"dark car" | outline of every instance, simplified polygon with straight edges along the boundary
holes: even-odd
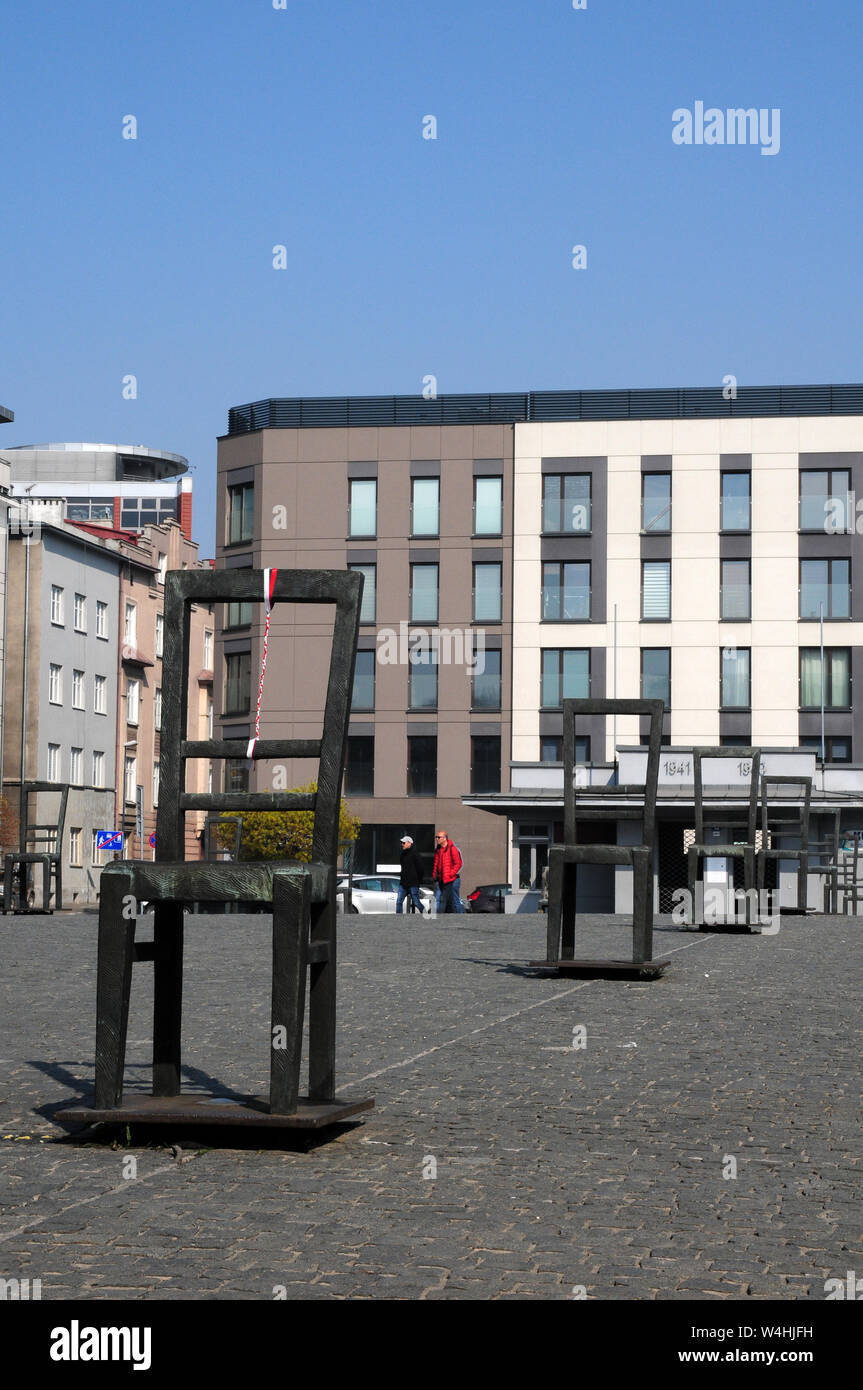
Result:
[[[474,913],[479,912],[501,913],[505,911],[504,897],[512,892],[511,886],[507,884],[492,884],[475,888],[468,896],[467,901],[470,911]]]

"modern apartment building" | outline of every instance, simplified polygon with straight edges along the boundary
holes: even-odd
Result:
[[[863,386],[815,386],[693,391],[544,392],[519,395],[264,401],[230,410],[228,434],[219,441],[219,565],[363,567],[367,583],[346,770],[347,796],[364,823],[358,865],[367,872],[396,859],[398,835],[409,829],[426,850],[433,822],[444,823],[465,853],[467,881],[534,886],[562,822],[561,701],[568,696],[663,697],[669,768],[692,744],[756,744],[813,768],[821,753],[822,612],[823,616],[824,756],[820,804],[858,805],[863,732],[851,696],[863,649],[863,587],[852,579],[863,564],[855,497],[863,497]],[[246,736],[260,664],[261,616],[237,612],[219,617],[217,641],[225,669],[221,714],[225,736]],[[268,737],[299,735],[321,717],[317,708],[296,713],[292,671],[284,664],[279,636],[302,631],[311,671],[326,634],[312,623],[276,613],[263,711]],[[579,731],[578,754],[588,779],[614,777],[619,746],[637,747],[647,731],[635,721],[600,718]],[[677,786],[675,814],[665,805],[667,881],[679,874],[692,797]],[[416,629],[438,632],[437,652],[428,657]],[[253,774],[264,787],[273,770],[257,765]],[[486,659],[470,674],[479,646]]]

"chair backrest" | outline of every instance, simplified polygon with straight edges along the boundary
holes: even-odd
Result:
[[[21,831],[21,851],[26,853],[28,844],[34,846],[41,852],[58,855],[62,853],[64,831],[70,785],[52,782],[28,781],[23,784],[23,811]],[[32,823],[29,818],[30,797],[40,793],[52,793],[59,796],[59,802],[56,822]]]
[[[762,848],[769,849],[771,833],[799,833],[801,840],[801,848],[806,848],[808,843],[812,784],[812,777],[788,775],[761,774]],[[780,803],[785,805],[791,801],[797,814],[793,818],[772,815],[770,810]]]
[[[568,699],[563,700],[564,824],[564,841],[569,844],[575,842],[577,821],[587,818],[605,820],[636,819],[643,821],[643,844],[652,848],[654,841],[658,782],[664,702],[660,699]],[[645,784],[621,784],[576,787],[575,770],[575,718],[593,715],[648,715],[651,721],[647,758],[647,771]],[[643,804],[636,806],[596,806],[587,802],[636,794]]]
[[[758,802],[761,759],[761,749],[741,746],[721,747],[704,746],[692,748],[693,758],[695,826],[695,844],[704,844],[704,805],[702,761],[729,758],[744,762],[751,762],[747,816],[747,843],[755,848],[758,816]]]
[[[336,865],[340,800],[364,577],[359,571],[279,569],[275,579],[272,603],[335,605],[335,618],[321,739],[258,740],[254,759],[293,758],[318,760],[317,792],[231,792],[189,793],[185,791],[185,764],[189,758],[244,759],[247,755],[247,739],[187,739],[190,613],[191,603],[265,602],[265,570],[247,569],[168,571],[165,586],[165,636],[162,695],[163,712],[156,840],[156,860],[184,859],[184,815],[191,810],[238,812],[312,810],[314,814],[312,859]]]

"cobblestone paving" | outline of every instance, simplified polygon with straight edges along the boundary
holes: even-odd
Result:
[[[376,1097],[375,1111],[326,1142],[148,1130],[109,1142],[71,1142],[51,1113],[93,1083],[96,917],[83,914],[5,919],[0,924],[0,1276],[42,1279],[42,1298],[413,1298],[824,1299],[824,1280],[863,1268],[859,1174],[860,1029],[857,1008],[863,927],[853,919],[785,918],[775,937],[658,931],[655,954],[672,957],[667,977],[653,982],[566,979],[528,971],[525,962],[545,953],[542,917],[455,917],[415,925],[412,918],[352,917],[341,920],[339,1091]],[[263,916],[187,918],[186,1084],[265,1092],[268,1060],[269,922]],[[135,967],[127,1076],[132,1084],[149,1084],[150,969]],[[624,956],[627,935],[619,921],[589,920],[578,954]]]

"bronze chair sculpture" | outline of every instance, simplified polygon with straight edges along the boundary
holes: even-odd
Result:
[[[761,749],[749,747],[693,747],[695,841],[687,849],[688,884],[693,924],[704,927],[703,913],[696,910],[698,899],[697,888],[699,868],[705,859],[713,857],[742,860],[744,871],[745,909],[745,924],[751,928],[756,884],[756,840]],[[709,843],[705,841],[704,818],[705,801],[702,764],[705,759],[736,759],[742,763],[750,762],[748,798],[746,813],[746,841],[734,843]],[[736,898],[734,902],[736,918]]]
[[[243,759],[249,751],[245,740],[190,740],[186,737],[190,608],[192,601],[208,603],[264,600],[264,570],[233,570],[169,572],[166,580],[163,721],[155,861],[116,862],[102,871],[99,925],[95,1100],[58,1113],[61,1119],[270,1125],[316,1129],[373,1106],[373,1100],[342,1100],[335,1093],[336,916],[335,890],[340,798],[362,591],[362,575],[345,571],[279,570],[275,578],[272,602],[335,605],[335,622],[321,739],[257,740],[253,757],[318,759],[317,792],[186,793],[185,761],[192,758]],[[180,1090],[184,902],[271,903],[273,926],[272,1020],[269,1103],[255,1096],[225,1103],[225,1097],[182,1096]],[[184,862],[184,813],[199,810],[224,812],[314,810],[312,862]],[[148,959],[154,967],[154,1025],[152,1095],[122,1095],[132,965]],[[135,944],[135,918],[123,910],[143,899],[154,901],[154,942]],[[309,981],[309,1096],[298,1096],[307,977]]]
[[[5,854],[4,871],[3,913],[7,915],[12,909],[13,890],[16,871],[18,876],[18,914],[34,911],[50,914],[55,910],[62,910],[62,870],[63,840],[69,791],[69,784],[32,781],[22,784],[20,801],[20,849]],[[52,793],[59,794],[60,799],[56,823],[31,824],[29,820],[30,795]],[[41,909],[30,909],[27,904],[27,884],[28,868],[30,864],[43,866],[43,901]],[[51,907],[51,888],[52,876],[54,883],[54,908]]]
[[[797,880],[797,913],[806,913],[809,857],[809,828],[812,782],[812,777],[764,774],[761,778],[761,845],[757,852],[757,880],[760,899],[765,889],[767,862],[773,860],[777,865],[777,875],[780,860],[796,860],[798,865]],[[771,813],[773,789],[777,789],[778,797],[787,800],[791,797],[797,803],[790,817]],[[780,837],[792,835],[800,841],[800,848],[784,848],[777,843]]]

